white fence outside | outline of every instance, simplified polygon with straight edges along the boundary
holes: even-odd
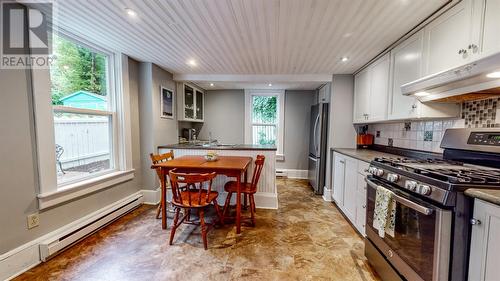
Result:
[[[59,160],[60,160],[64,169],[67,169],[103,160],[110,160],[110,131],[109,120],[107,117],[77,118],[59,118],[55,117],[54,120],[56,144],[62,147],[64,150]]]

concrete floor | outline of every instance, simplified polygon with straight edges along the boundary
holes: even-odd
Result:
[[[363,280],[379,280],[368,265],[363,253],[363,240],[346,221],[332,203],[324,202],[320,196],[314,196],[305,180],[278,180],[279,210],[257,210],[257,227],[243,227],[241,235],[236,235],[234,225],[229,225],[211,230],[208,237],[209,249],[204,251],[199,228],[189,225],[182,225],[176,234],[173,246],[168,245],[168,238],[170,231],[161,229],[161,221],[154,218],[156,209],[152,206],[142,206],[45,263],[38,266],[20,276],[16,280],[189,280]]]

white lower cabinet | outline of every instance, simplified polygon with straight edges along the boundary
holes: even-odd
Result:
[[[476,199],[474,208],[471,244],[471,247],[469,263],[469,273],[468,280],[473,281],[490,281],[499,280],[498,271],[500,267],[500,206],[496,205]]]
[[[348,218],[352,221],[356,221],[357,207],[357,202],[356,198],[357,194],[357,160],[346,156],[345,172],[344,199],[344,212]]]
[[[365,235],[366,209],[366,185],[364,178],[366,174],[365,170],[368,168],[369,164],[366,162],[358,160],[340,153],[334,152],[334,158],[333,187],[333,197],[334,201],[339,208],[362,235]]]

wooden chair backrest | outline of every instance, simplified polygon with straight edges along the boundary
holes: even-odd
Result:
[[[209,204],[209,196],[211,192],[213,179],[217,176],[216,172],[199,174],[200,173],[177,173],[175,168],[169,172],[169,176],[172,190],[173,197],[172,202],[188,207],[195,205]],[[203,193],[206,193],[206,201],[204,202],[201,201]],[[182,193],[188,194],[187,200],[182,198]],[[194,201],[195,198],[198,201]]]
[[[162,154],[156,154],[150,153],[150,157],[152,161],[153,165],[160,163],[169,161],[173,159],[174,159],[174,154],[173,150],[170,150],[169,152]],[[162,180],[160,179],[161,175],[160,170],[161,169],[157,168],[155,170],[159,179]]]
[[[256,159],[254,163],[255,165],[252,178],[251,185],[252,189],[257,189],[257,185],[262,171],[265,160],[265,156],[261,155],[257,155]]]

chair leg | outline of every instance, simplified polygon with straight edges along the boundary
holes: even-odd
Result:
[[[247,194],[242,194],[244,195],[244,199],[243,208],[245,210],[247,210],[248,206],[248,198]]]
[[[156,219],[159,219],[160,218],[161,210],[161,204],[159,204],[157,208],[156,217]]]
[[[225,202],[225,203],[223,211],[223,216],[225,217],[228,210],[230,206],[230,201],[232,196],[232,192],[229,192],[227,195]]]
[[[223,225],[224,225],[224,220],[223,215],[220,210],[217,200],[218,199],[214,199],[213,202],[215,208],[219,221],[220,224]]]
[[[178,225],[177,225],[178,223],[180,211],[180,208],[176,208],[175,213],[173,225],[172,224],[171,230],[169,244],[172,245],[176,229],[177,229]]]
[[[202,209],[199,210],[200,223],[201,227],[203,244],[204,244],[204,249],[206,250],[208,249],[207,236],[207,229],[204,218],[204,210]]]
[[[256,225],[255,218],[255,203],[253,194],[249,194],[250,207],[251,217],[252,225],[254,226]]]

